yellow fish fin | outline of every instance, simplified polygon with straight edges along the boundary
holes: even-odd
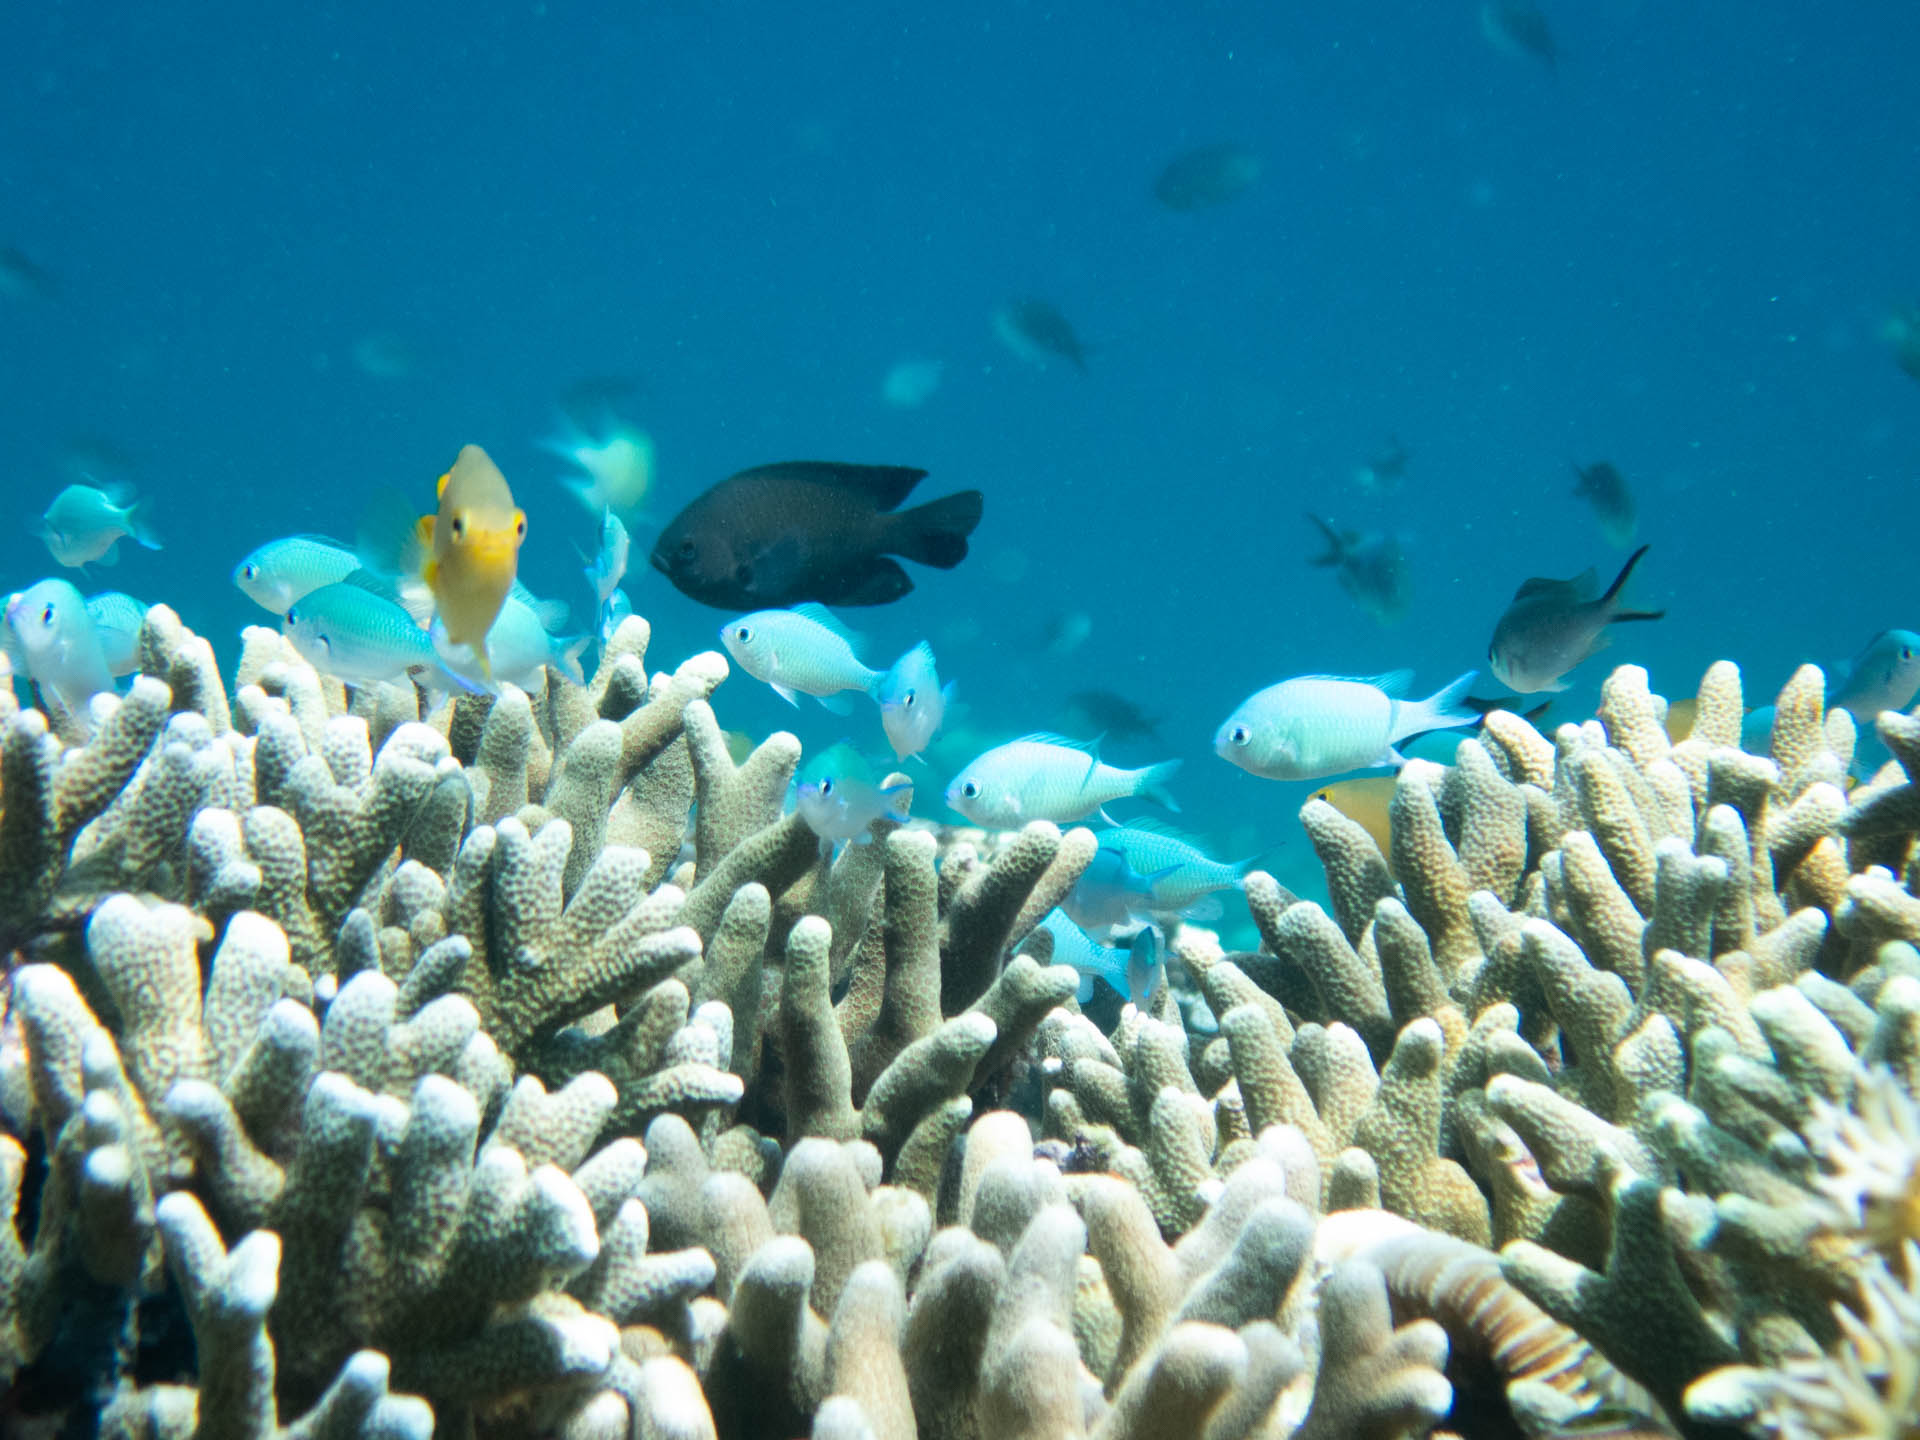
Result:
[[[433,589],[437,580],[438,562],[430,553],[421,564],[421,578],[429,590]]]
[[[491,671],[490,658],[484,642],[471,646],[471,648],[477,659],[480,671],[489,686],[495,682]]]
[[[443,496],[452,474],[451,469],[440,476],[436,485],[436,499]]]
[[[415,525],[415,539],[421,546],[430,547],[433,539],[433,533],[436,517],[432,515],[423,515],[418,518]]]

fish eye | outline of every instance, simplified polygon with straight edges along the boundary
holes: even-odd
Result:
[[[54,604],[50,602],[44,607],[41,618],[43,625],[49,626],[53,625],[56,615],[56,609]]]
[[[751,585],[753,578],[753,571],[750,564],[742,563],[735,568],[734,578],[737,583],[743,586]]]
[[[980,793],[980,788],[977,782],[967,781],[962,784],[961,791],[963,797],[970,799],[977,798]]]
[[[258,577],[258,567],[254,564],[250,562],[243,565],[241,573],[244,579],[252,580]]]
[[[750,641],[753,633],[751,627],[742,625],[735,628],[735,637],[737,641],[743,644]]]
[[[830,795],[833,790],[833,782],[831,778],[823,778],[818,784],[818,793],[823,798]]]
[[[450,532],[453,539],[457,541],[463,538],[465,530],[464,518],[456,514],[450,521]]]
[[[526,533],[526,521],[523,514],[516,515],[515,532],[516,539],[523,540]]]
[[[299,622],[298,617],[294,609],[290,607],[285,613],[284,618],[289,625],[298,624]]]
[[[1250,742],[1251,734],[1249,727],[1242,725],[1237,725],[1231,730],[1229,738],[1233,745],[1244,746]]]
[[[678,558],[684,561],[691,561],[697,556],[697,545],[690,539],[681,542],[677,549]]]
[[[1913,659],[1915,652],[1911,647],[1903,647],[1900,651],[1900,660],[1905,661]]]
[[[904,707],[911,707],[915,702],[915,690],[909,689],[904,694],[901,702]]]

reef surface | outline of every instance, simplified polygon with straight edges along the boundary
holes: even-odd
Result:
[[[789,1437],[962,1440],[1050,1437],[1913,1436],[1920,1417],[1920,719],[1880,716],[1892,764],[1853,782],[1854,725],[1808,666],[1779,695],[1768,757],[1740,750],[1741,676],[1724,662],[1702,678],[1691,734],[1675,742],[1642,670],[1616,669],[1595,719],[1547,734],[1498,711],[1448,766],[1409,762],[1395,787],[1389,852],[1323,800],[1300,815],[1327,875],[1329,905],[1300,901],[1259,871],[1243,884],[1263,945],[1232,954],[1197,926],[1174,932],[1167,983],[1103,1031],[1036,929],[1094,854],[1093,834],[1039,823],[1001,836],[883,820],[833,858],[783,805],[800,745],[775,733],[736,764],[710,703],[729,670],[715,653],[649,674],[645,621],[625,621],[589,684],[461,697],[427,714],[410,686],[345,694],[266,630],[250,631],[231,691],[205,642],[155,606],[139,638],[140,673],[82,741],[68,717],[0,703],[0,948],[9,954],[0,1062],[0,1426],[119,1437]]]

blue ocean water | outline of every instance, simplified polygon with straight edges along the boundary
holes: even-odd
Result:
[[[1246,692],[1299,671],[1363,674],[1412,665],[1422,694],[1484,660],[1491,626],[1521,578],[1619,565],[1571,487],[1570,463],[1613,460],[1637,491],[1648,554],[1631,593],[1670,618],[1623,629],[1551,717],[1583,717],[1611,660],[1644,663],[1664,693],[1689,694],[1709,661],[1736,658],[1761,700],[1801,661],[1842,659],[1887,625],[1919,627],[1920,395],[1878,333],[1889,310],[1920,297],[1920,9],[1890,0],[1836,9],[1775,0],[1544,2],[1561,54],[1553,72],[1489,46],[1472,4],[1059,3],[929,7],[549,3],[19,6],[0,27],[0,236],[52,276],[51,293],[0,300],[0,593],[55,569],[29,528],[79,455],[123,471],[152,506],[167,546],[81,580],[169,603],[231,657],[256,612],[226,577],[253,544],[294,531],[349,533],[377,488],[429,489],[463,441],[488,446],[531,518],[522,578],[585,609],[575,556],[597,533],[537,446],[561,393],[586,376],[632,377],[624,412],[657,442],[656,522],[735,469],[801,456],[926,466],[923,498],[974,485],[988,497],[971,559],[890,607],[851,614],[882,660],[927,635],[987,737],[1061,726],[1069,691],[1109,687],[1161,717],[1165,745],[1111,747],[1129,764],[1183,754],[1185,818],[1223,853],[1261,851],[1289,884],[1317,873],[1294,816],[1309,787],[1254,780],[1212,756],[1212,730]],[[1409,536],[1415,609],[1398,627],[1376,626],[1318,569],[1306,510]],[[1155,205],[1150,184],[1172,155],[1220,139],[1258,151],[1262,178],[1232,205],[1181,215]],[[1022,364],[991,333],[993,305],[1023,294],[1052,300],[1090,344],[1089,374]],[[881,745],[877,719],[794,710],[740,678],[718,697],[727,725]],[[653,664],[713,646],[720,620],[637,563],[629,592],[654,627]],[[887,368],[909,357],[944,361],[940,390],[913,411],[881,399]],[[1397,494],[1363,494],[1350,476],[1394,434],[1413,457]],[[1069,656],[1040,647],[1048,617],[1079,610],[1093,625]],[[372,337],[398,374],[372,374],[354,355]]]

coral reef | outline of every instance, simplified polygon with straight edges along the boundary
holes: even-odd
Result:
[[[1617,669],[1595,719],[1546,735],[1499,711],[1448,767],[1409,762],[1395,787],[1389,851],[1321,800],[1300,817],[1328,876],[1325,909],[1256,872],[1243,883],[1262,947],[1229,954],[1208,930],[1178,929],[1167,983],[1103,1030],[1037,929],[1095,853],[1091,832],[1037,823],[1002,837],[882,820],[834,856],[783,805],[800,746],[776,733],[736,764],[709,704],[728,669],[713,653],[649,674],[645,621],[623,622],[592,681],[424,706],[410,686],[344,693],[266,631],[250,631],[231,696],[205,643],[156,606],[139,638],[139,674],[81,741],[65,716],[9,707],[0,748],[0,941],[9,953],[0,1057],[0,1355],[8,1415],[116,1437],[500,1436],[981,1440],[985,1437],[1913,1436],[1920,1409],[1920,719],[1880,716],[1892,764],[1852,784],[1853,725],[1808,667],[1779,695],[1769,757],[1740,750],[1741,677],[1723,662],[1701,680],[1692,735],[1675,743],[1642,671]]]

